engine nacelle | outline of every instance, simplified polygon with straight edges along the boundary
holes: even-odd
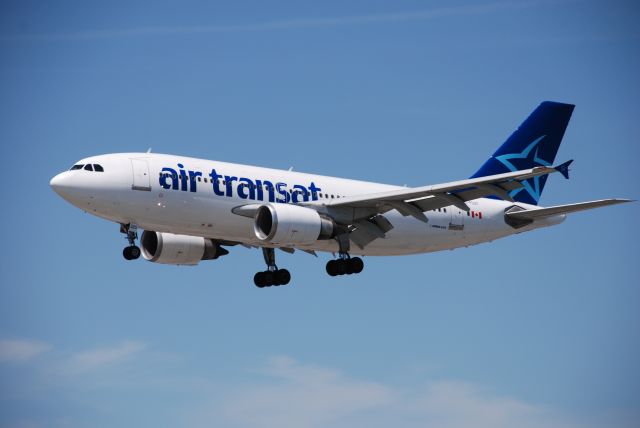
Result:
[[[227,253],[227,251],[221,248],[210,240],[200,237],[181,235],[170,233],[149,231],[145,230],[140,238],[142,256],[147,260],[156,263],[180,265],[196,265],[202,260],[216,259],[218,256],[223,255],[221,252]]]
[[[259,206],[254,218],[254,230],[256,237],[262,241],[268,242],[273,244],[288,245],[311,244],[318,240],[329,239],[335,236],[335,224],[333,220],[320,214],[313,209],[290,204],[269,204]]]

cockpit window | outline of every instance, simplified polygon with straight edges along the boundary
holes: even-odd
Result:
[[[76,164],[71,167],[70,170],[78,170],[83,169],[87,171],[104,172],[104,168],[99,164]]]

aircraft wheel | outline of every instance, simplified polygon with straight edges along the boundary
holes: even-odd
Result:
[[[257,272],[254,276],[254,282],[255,286],[259,288],[263,288],[267,285],[265,276],[265,272]]]
[[[326,270],[329,275],[333,277],[338,275],[338,269],[337,265],[338,261],[334,260],[331,260],[327,262],[326,266]]]
[[[141,252],[140,251],[139,247],[135,246],[128,246],[123,249],[123,257],[127,260],[134,260],[140,257]]]
[[[355,273],[354,268],[354,266],[352,262],[352,259],[345,259],[341,261],[344,265],[344,273],[348,275]]]
[[[275,278],[275,273],[270,271],[264,271],[263,273],[265,281],[265,285],[268,287],[275,285],[276,285],[276,280],[275,282],[276,276]]]
[[[275,275],[276,279],[276,285],[286,285],[290,282],[291,278],[291,276],[290,272],[286,269],[281,269],[276,271]]]
[[[364,268],[364,264],[361,258],[358,257],[354,257],[350,259],[350,262],[351,268],[354,274],[358,274],[358,273],[362,272],[363,268]]]
[[[130,251],[130,255],[132,260],[138,259],[140,256],[141,255],[141,251],[139,247],[137,246],[131,246],[129,247]]]

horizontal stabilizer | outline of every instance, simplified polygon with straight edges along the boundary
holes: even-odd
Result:
[[[566,178],[564,179],[569,179],[569,166],[573,161],[574,160],[570,160],[566,162],[554,168],[559,172]]]
[[[566,214],[590,209],[634,201],[627,199],[603,199],[605,200],[600,200],[563,205],[536,209],[508,212],[505,215],[509,218],[519,220],[534,220],[538,218],[548,217],[555,215]]]

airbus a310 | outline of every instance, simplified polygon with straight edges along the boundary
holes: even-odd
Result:
[[[568,179],[570,160],[554,167],[555,158],[575,105],[547,101],[540,104],[522,124],[470,178],[452,182],[412,188],[164,154],[146,153],[123,153],[92,156],[79,161],[49,181],[53,190],[70,203],[91,214],[119,224],[129,243],[122,252],[127,261],[142,257],[156,263],[190,265],[227,255],[229,247],[240,245],[262,249],[267,269],[254,274],[254,284],[259,287],[288,284],[291,278],[289,270],[277,268],[274,250],[333,253],[334,257],[325,266],[330,276],[361,273],[364,266],[361,256],[400,255],[431,252],[469,246],[561,223],[568,213],[630,201],[626,199],[605,199],[543,208],[538,204],[549,175],[558,172]],[[140,237],[140,248],[136,244],[139,229],[145,230]]]

